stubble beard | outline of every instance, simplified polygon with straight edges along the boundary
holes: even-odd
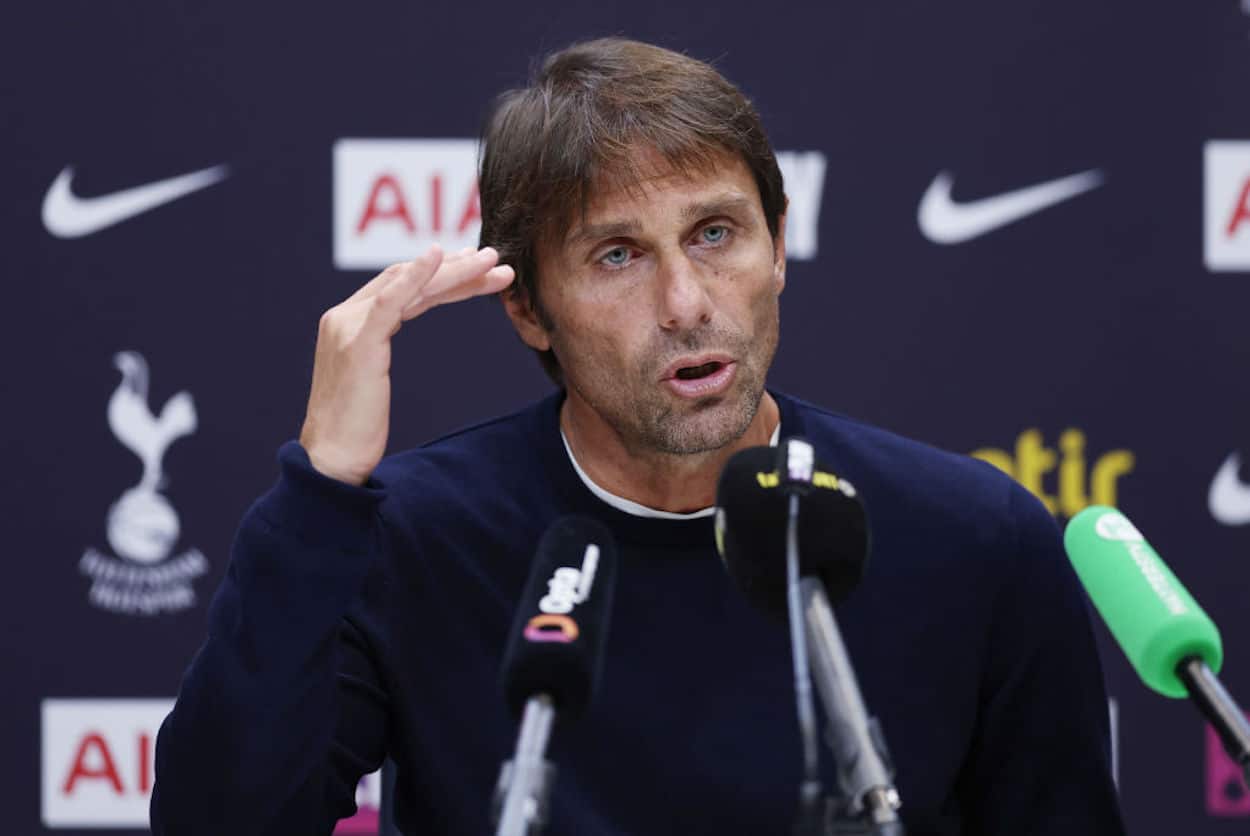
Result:
[[[722,448],[741,438],[754,419],[760,405],[764,389],[764,376],[754,363],[746,362],[738,361],[733,388],[725,394],[697,401],[683,409],[675,408],[673,404],[658,397],[653,409],[638,412],[637,431],[639,446],[663,455],[686,456],[711,452]]]
[[[598,371],[593,387],[578,387],[579,396],[617,433],[626,449],[636,456],[691,456],[720,450],[742,437],[756,416],[764,394],[766,374],[777,346],[779,326],[775,308],[758,324],[754,336],[718,331],[691,332],[679,339],[680,349],[673,347],[673,340],[647,353],[646,359],[631,376],[633,383],[622,386],[621,379]],[[689,402],[675,401],[658,380],[659,373],[677,353],[697,353],[707,350],[725,350],[738,360],[732,389],[723,394]]]

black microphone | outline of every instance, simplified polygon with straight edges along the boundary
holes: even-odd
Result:
[[[718,479],[716,532],[718,550],[733,581],[758,608],[783,618],[786,613],[786,588],[785,565],[788,493],[782,489],[783,474],[778,471],[778,450],[763,446],[745,449],[732,456]],[[862,578],[869,549],[869,536],[865,517],[852,485],[813,462],[810,484],[804,491],[797,535],[801,544],[799,574],[820,578],[831,601],[839,602],[856,587]]]
[[[813,673],[830,728],[829,739],[836,763],[840,796],[829,811],[828,832],[869,832],[881,834],[904,834],[897,810],[902,804],[893,783],[893,771],[878,722],[868,715],[829,601],[845,599],[862,578],[870,546],[866,516],[853,485],[812,460],[805,461],[802,448],[785,441],[782,453],[767,447],[748,448],[731,457],[717,484],[716,545],[731,577],[758,608],[778,616],[786,612],[787,527],[800,548],[797,556],[806,640],[812,651]],[[793,503],[802,509],[793,520],[788,507]]]
[[[542,537],[510,633],[502,667],[502,686],[509,707],[522,718],[514,759],[504,764],[496,791],[499,836],[525,836],[539,832],[546,822],[547,796],[555,771],[544,755],[557,712],[565,721],[579,717],[591,702],[599,680],[617,568],[616,548],[609,531],[600,523],[587,517],[567,516],[556,521]]]

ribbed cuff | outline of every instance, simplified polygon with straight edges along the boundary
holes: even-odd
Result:
[[[289,534],[309,546],[356,550],[369,543],[377,507],[387,494],[381,485],[371,478],[364,486],[355,486],[324,475],[313,467],[303,447],[295,440],[283,443],[278,452],[280,475],[275,487],[259,502],[256,510],[273,527]]]

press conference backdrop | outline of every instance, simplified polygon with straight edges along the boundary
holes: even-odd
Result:
[[[494,94],[523,82],[536,55],[585,37],[625,33],[712,60],[756,100],[782,158],[791,202],[782,339],[771,385],[946,448],[980,455],[1022,480],[1063,520],[1091,502],[1119,505],[1137,522],[1225,632],[1227,686],[1250,703],[1250,466],[1250,336],[1250,3],[1057,0],[671,4],[642,0],[573,5],[493,4],[27,3],[9,11],[0,39],[3,304],[3,581],[0,585],[0,814],[6,834],[144,829],[155,731],[204,632],[206,606],[226,567],[233,531],[246,506],[274,480],[276,447],[299,432],[319,315],[384,266],[438,242],[451,249],[477,240],[473,139]],[[1250,799],[1194,711],[1146,691],[1099,626],[1115,719],[1119,783],[1131,833],[1237,834],[1250,829]],[[396,339],[392,450],[408,447],[541,396],[549,386],[492,299],[436,310]],[[340,831],[369,833],[374,782],[364,783],[364,812]]]

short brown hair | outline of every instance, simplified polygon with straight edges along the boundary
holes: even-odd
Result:
[[[709,64],[657,46],[619,38],[607,38],[576,44],[547,57],[526,88],[502,93],[484,132],[479,184],[482,210],[480,245],[496,247],[502,262],[512,265],[517,276],[509,291],[531,307],[545,328],[553,327],[537,293],[536,246],[540,240],[552,240],[585,208],[594,185],[606,179],[614,186],[631,187],[641,180],[634,153],[641,148],[653,149],[678,172],[710,171],[725,151],[743,159],[758,186],[768,228],[776,239],[786,204],[781,173],[759,117],[749,100]],[[539,353],[544,370],[559,385],[563,377],[552,350]]]

